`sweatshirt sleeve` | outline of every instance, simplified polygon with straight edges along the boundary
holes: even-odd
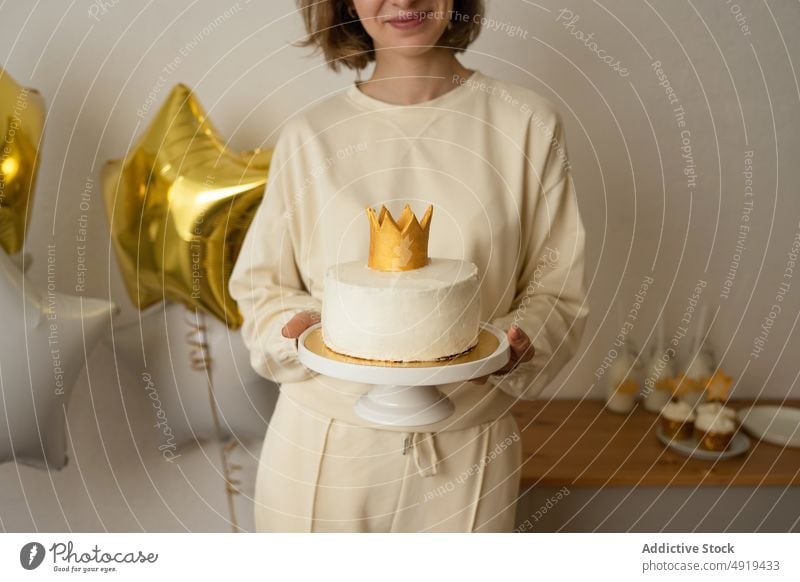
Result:
[[[321,302],[309,294],[301,278],[291,232],[291,202],[301,204],[300,196],[292,197],[291,172],[288,163],[291,154],[286,126],[273,152],[265,194],[248,229],[229,281],[229,293],[237,303],[243,317],[242,338],[250,353],[251,365],[258,374],[277,383],[298,382],[311,378],[317,374],[301,364],[298,357],[297,340],[283,337],[280,329],[297,313],[307,309],[321,310]]]
[[[588,314],[584,281],[584,253],[585,235],[570,174],[563,126],[559,114],[554,114],[548,126],[530,124],[526,154],[525,188],[521,216],[521,266],[516,284],[515,295],[510,313],[492,320],[495,325],[506,332],[514,322],[531,338],[535,353],[533,358],[505,375],[490,375],[489,380],[493,385],[517,398],[528,400],[535,399],[577,351]],[[547,154],[535,155],[544,148]]]

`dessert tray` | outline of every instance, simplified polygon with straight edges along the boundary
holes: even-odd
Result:
[[[449,359],[432,361],[400,362],[362,359],[341,354],[330,349],[323,342],[321,324],[309,327],[298,337],[298,352],[300,361],[308,368],[320,374],[361,383],[374,384],[373,388],[356,402],[355,411],[358,416],[376,424],[395,426],[419,426],[437,423],[453,414],[454,405],[438,388],[439,384],[464,381],[493,373],[504,366],[509,360],[510,349],[505,332],[488,323],[482,323],[477,345],[466,352]]]
[[[722,451],[713,451],[702,448],[697,439],[693,437],[688,439],[673,439],[666,435],[660,425],[656,427],[656,435],[660,442],[666,446],[689,457],[705,460],[719,460],[731,458],[745,453],[749,450],[751,442],[749,438],[740,430],[736,431],[728,447]]]
[[[742,427],[749,433],[763,441],[772,444],[791,447],[800,447],[800,409],[794,407],[784,406],[756,405],[738,411],[737,415]]]

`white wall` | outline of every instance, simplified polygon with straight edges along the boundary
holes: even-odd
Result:
[[[800,309],[800,274],[784,280],[788,252],[800,228],[798,107],[800,95],[794,64],[800,63],[800,6],[795,2],[670,1],[574,0],[566,6],[579,18],[568,31],[558,19],[564,4],[556,1],[490,0],[489,22],[464,63],[541,92],[564,111],[575,182],[588,235],[588,276],[592,314],[580,356],[545,393],[562,397],[602,396],[604,386],[594,376],[620,327],[616,309],[629,310],[643,278],[654,278],[631,334],[640,346],[648,342],[654,321],[663,308],[668,335],[672,335],[698,279],[707,283],[702,296],[715,318],[710,337],[725,370],[738,379],[735,396],[798,397],[796,356],[800,343],[794,329]],[[333,75],[303,49],[286,46],[303,32],[291,0],[251,1],[42,0],[4,4],[0,10],[0,53],[5,69],[21,83],[38,89],[48,102],[46,137],[27,249],[34,257],[30,278],[44,285],[47,244],[57,243],[60,292],[75,292],[75,242],[81,196],[88,178],[95,181],[89,219],[89,295],[109,296],[123,308],[123,321],[134,316],[110,249],[97,174],[106,160],[121,157],[146,125],[171,86],[181,81],[193,87],[215,124],[237,150],[274,143],[281,122],[305,104],[352,81],[352,74]],[[161,463],[113,479],[113,465],[134,449],[127,427],[145,417],[122,417],[117,397],[104,393],[116,380],[108,358],[94,358],[87,376],[80,379],[70,411],[71,459],[83,459],[89,478],[70,466],[53,483],[42,473],[8,464],[0,468],[0,513],[3,529],[131,528],[226,529],[227,504],[214,467],[218,453],[193,455],[174,502],[151,503],[156,491],[172,480]],[[697,175],[696,188],[690,192],[683,171],[680,130],[651,64],[659,60],[685,111]],[[720,297],[735,252],[744,203],[744,156],[753,150],[753,204],[743,255],[727,300]],[[781,282],[791,285],[758,359],[750,353]],[[599,48],[619,59],[629,75],[614,71],[569,32],[593,33]],[[141,501],[128,510],[110,502],[92,510],[81,477],[93,491]],[[96,413],[121,420],[94,428],[92,402],[103,404]],[[260,443],[254,443],[242,460],[252,472]],[[155,104],[141,117],[137,115],[165,76]],[[101,440],[110,448],[96,469]],[[239,519],[247,527],[250,509],[244,508]],[[177,57],[181,60],[170,73],[163,68]],[[690,341],[679,342],[683,362]],[[164,477],[155,490],[150,476]]]

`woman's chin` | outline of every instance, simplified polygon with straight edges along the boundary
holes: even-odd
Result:
[[[408,58],[420,56],[438,48],[436,42],[429,39],[404,39],[378,47],[378,50],[391,50],[393,54],[399,55]]]

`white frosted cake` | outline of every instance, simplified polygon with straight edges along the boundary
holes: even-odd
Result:
[[[480,302],[477,268],[472,262],[434,258],[423,268],[402,272],[384,272],[371,269],[363,262],[351,262],[334,265],[327,270],[324,289],[322,328],[324,342],[332,350],[348,355],[370,359],[401,361],[433,360],[452,356],[468,350],[477,343],[480,319]]]
[[[333,265],[326,271],[322,312],[322,335],[325,346],[339,353],[365,359],[404,362],[437,360],[457,355],[474,347],[478,341],[481,308],[477,266],[469,261],[427,257],[427,238],[432,206],[419,223],[407,204],[397,223],[383,207],[378,217],[368,208],[372,228],[369,262],[355,261]]]

